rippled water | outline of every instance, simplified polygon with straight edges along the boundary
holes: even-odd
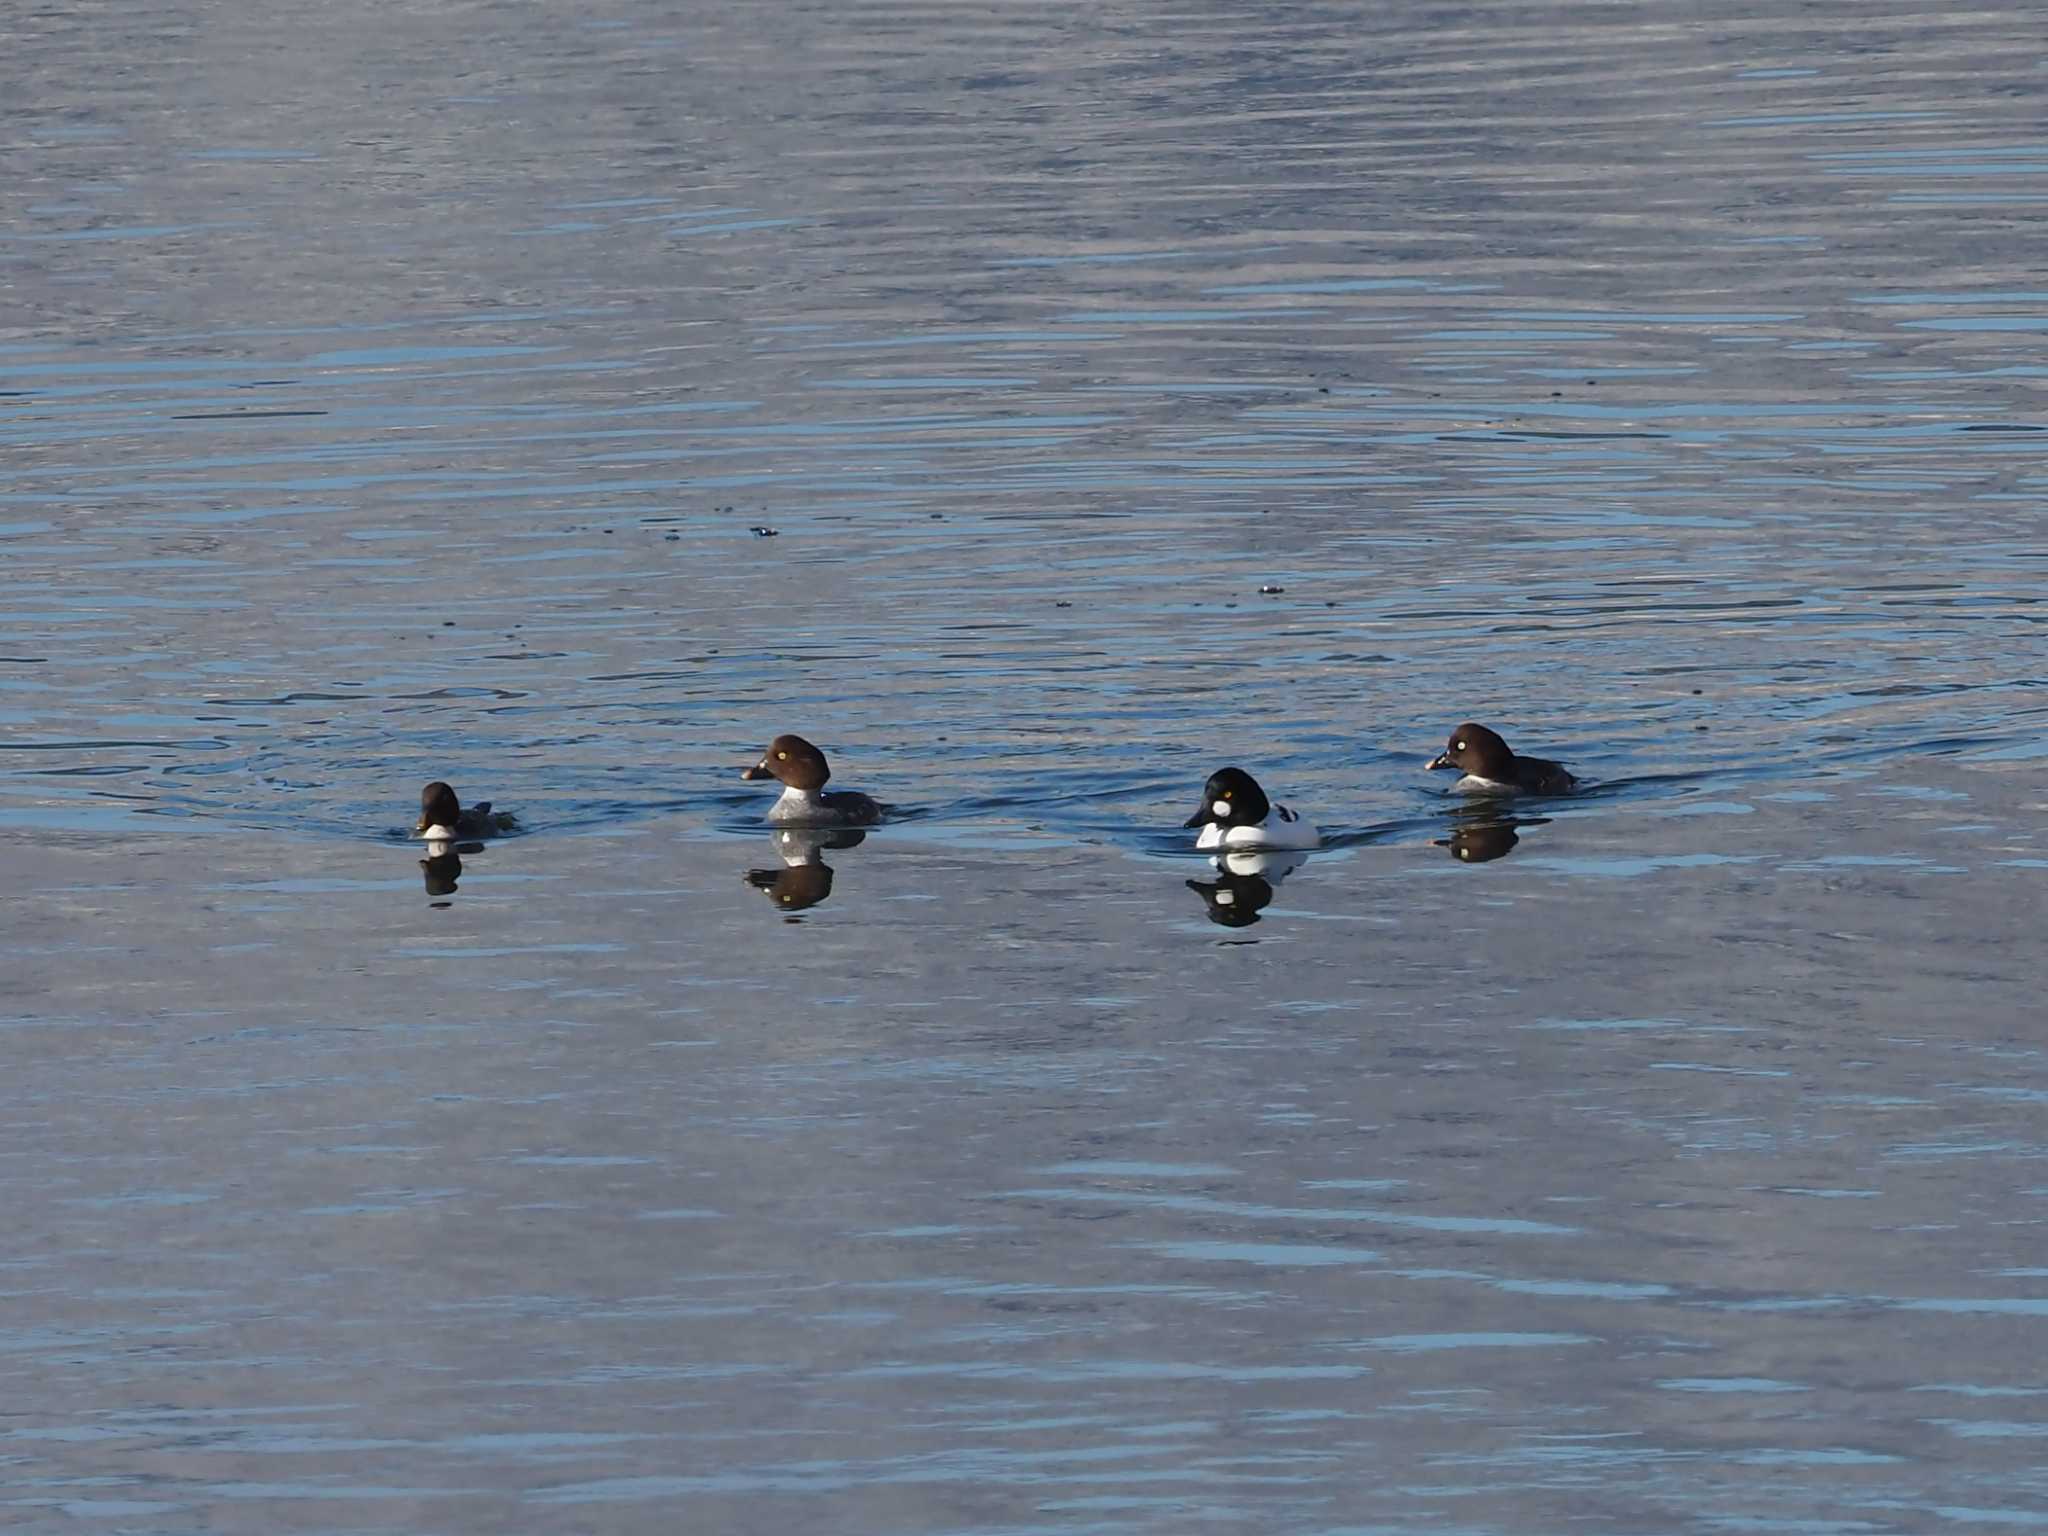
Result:
[[[49,7],[12,18],[0,89],[11,175],[0,195],[0,1115],[12,1239],[0,1261],[0,1509],[32,1530],[1131,1532],[1925,1531],[2047,1527],[2048,1167],[2038,968],[2048,850],[2041,43],[2032,8],[1211,5],[315,6]],[[793,728],[906,815],[852,847],[782,846],[736,771]],[[1210,768],[1239,760],[1337,835],[1291,871],[1214,872],[1179,828]],[[1459,815],[1420,765],[1466,717],[1568,761],[1595,789],[1503,817]],[[517,809],[525,832],[429,868],[403,836],[425,778]]]

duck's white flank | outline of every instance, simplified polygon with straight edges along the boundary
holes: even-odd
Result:
[[[1254,849],[1220,852],[1212,856],[1211,863],[1217,869],[1227,874],[1244,877],[1260,876],[1275,884],[1307,861],[1307,850]]]
[[[1512,783],[1490,779],[1476,775],[1468,774],[1463,776],[1451,786],[1453,792],[1469,794],[1513,794],[1519,792],[1519,786]]]
[[[1314,849],[1320,845],[1320,835],[1316,828],[1285,807],[1276,805],[1262,823],[1225,827],[1216,822],[1206,823],[1198,834],[1197,850],[1232,849]]]

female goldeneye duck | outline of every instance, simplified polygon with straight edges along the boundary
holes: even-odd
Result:
[[[517,821],[510,812],[492,812],[491,801],[480,802],[467,808],[462,807],[450,785],[440,780],[426,784],[421,793],[421,813],[414,832],[431,843],[487,837],[515,826]]]
[[[1577,780],[1559,762],[1515,754],[1498,734],[1484,726],[1469,721],[1452,731],[1444,752],[1425,764],[1428,770],[1458,769],[1464,775],[1452,785],[1453,792],[1507,794],[1569,794]]]
[[[1256,781],[1242,769],[1230,766],[1211,774],[1204,787],[1202,807],[1183,826],[1202,829],[1196,844],[1198,849],[1315,849],[1321,842],[1316,828],[1289,808],[1271,803]]]
[[[863,826],[877,824],[883,817],[883,807],[869,796],[855,791],[824,791],[831,772],[821,749],[793,733],[776,736],[758,763],[741,774],[746,780],[775,779],[784,784],[783,792],[765,817],[772,824],[811,826]]]

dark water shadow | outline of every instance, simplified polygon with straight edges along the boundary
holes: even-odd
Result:
[[[791,923],[801,920],[794,915],[824,903],[833,895],[836,871],[823,857],[825,852],[855,849],[865,841],[868,828],[820,829],[778,828],[770,832],[769,839],[779,864],[773,867],[748,869],[742,877]]]
[[[1467,864],[1487,863],[1505,857],[1516,848],[1521,839],[1521,829],[1550,824],[1549,817],[1516,815],[1511,809],[1497,804],[1480,804],[1459,807],[1448,813],[1448,835],[1431,838],[1432,845],[1447,849],[1452,858]]]
[[[430,898],[436,898],[431,904],[444,907],[452,904],[444,899],[456,894],[464,866],[460,855],[463,847],[457,846],[438,854],[431,854],[417,861],[422,875],[425,893]],[[475,851],[480,851],[480,845],[476,845]]]
[[[1205,914],[1212,924],[1239,930],[1257,924],[1274,898],[1278,885],[1314,857],[1309,851],[1221,852],[1209,858],[1215,872],[1212,880],[1187,879],[1183,884],[1202,897]]]

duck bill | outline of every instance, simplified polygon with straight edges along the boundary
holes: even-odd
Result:
[[[772,774],[765,760],[744,770],[741,775],[743,780],[753,781],[771,778]]]
[[[1428,771],[1446,770],[1454,769],[1457,765],[1452,762],[1447,754],[1440,754],[1427,762],[1425,766]]]
[[[1201,827],[1214,819],[1206,806],[1191,816],[1182,824],[1185,829],[1191,829]]]

